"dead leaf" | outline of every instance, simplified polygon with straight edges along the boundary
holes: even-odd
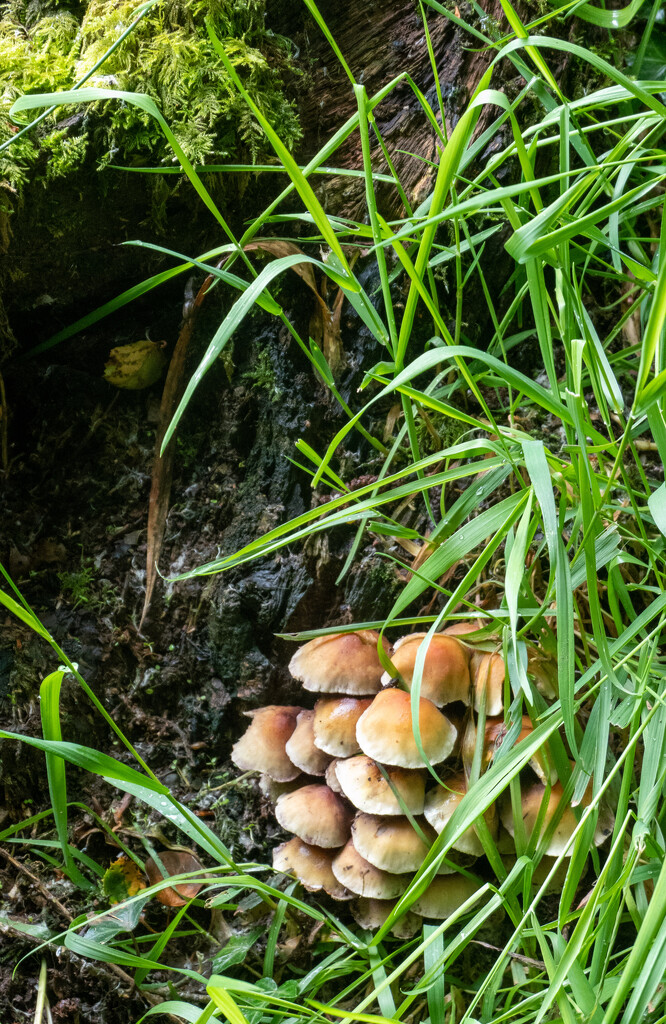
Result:
[[[35,545],[31,553],[30,558],[32,566],[47,564],[55,564],[64,562],[67,557],[67,552],[65,546],[53,538],[41,538]]]
[[[341,365],[344,359],[340,327],[341,313],[344,296],[342,289],[338,290],[331,310],[326,301],[326,278],[322,286],[323,294],[318,289],[312,264],[305,263],[295,264],[291,269],[301,277],[315,295],[316,305],[310,324],[310,333],[314,341],[319,345],[330,368],[334,371]],[[304,255],[301,249],[291,242],[271,239],[253,241],[245,247],[246,251],[259,249],[269,253],[277,258],[297,254]]]
[[[244,251],[262,250],[278,258],[296,254],[305,255],[299,247],[292,243],[287,241],[271,239],[259,239],[247,244]],[[308,261],[300,264],[293,265],[291,269],[302,278],[318,299],[322,300],[316,283],[313,266]]]
[[[403,408],[401,403],[395,403],[388,412],[384,428],[383,439],[385,443],[390,440],[393,436],[395,426],[398,419],[403,413]]]
[[[334,301],[332,310],[328,306],[325,299],[321,298],[311,320],[310,329],[312,337],[319,345],[329,366],[334,373],[344,362],[344,352],[341,336],[341,314],[344,297],[343,289],[339,288]]]
[[[26,555],[22,554],[15,546],[11,546],[9,554],[9,568],[10,574],[15,581],[19,580],[23,575],[29,571],[30,567],[30,558]]]
[[[172,850],[167,850],[158,854],[165,873],[161,871],[153,857],[147,860],[145,866],[150,884],[155,885],[163,879],[171,876],[204,870],[203,866],[196,856],[186,851]],[[183,882],[171,888],[165,888],[156,894],[156,898],[166,906],[175,907],[180,907],[198,894],[202,887],[202,883],[196,882]]]

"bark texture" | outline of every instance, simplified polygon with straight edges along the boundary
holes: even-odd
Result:
[[[401,0],[374,1],[360,7],[349,0],[327,0],[318,6],[357,81],[364,85],[370,98],[399,75],[408,74],[426,98],[439,120],[437,92],[423,22],[417,5]],[[376,110],[377,125],[410,201],[417,203],[427,196],[433,171],[424,161],[437,160],[437,138],[408,82],[401,82]],[[308,24],[301,29],[311,66],[312,85],[301,103],[303,122],[307,127],[304,146],[311,157],[357,109],[349,79],[319,29]],[[490,55],[470,48],[470,37],[449,20],[427,8],[428,25],[445,108],[446,130],[451,131],[490,61]],[[363,182],[341,178],[332,187],[327,183],[326,198],[330,209],[354,216],[363,208]],[[347,140],[336,159],[341,167],[362,168],[360,138],[357,131]],[[403,212],[394,188],[379,194],[387,215]],[[379,146],[373,145],[373,165],[376,171],[388,170]],[[500,0],[493,0],[487,5],[489,20],[503,16]]]

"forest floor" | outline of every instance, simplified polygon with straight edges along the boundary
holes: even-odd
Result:
[[[12,421],[11,467],[2,494],[2,559],[27,600],[162,781],[184,802],[225,832],[241,860],[257,855],[264,829],[273,828],[253,787],[224,788],[230,777],[228,755],[233,723],[220,721],[232,698],[217,674],[206,638],[206,618],[202,603],[206,580],[178,586],[155,599],[155,612],[140,632],[146,553],[146,516],[160,388],[137,392],[113,390],[102,378],[103,363],[110,347],[133,339],[126,323],[127,336],[102,330],[58,352],[57,358],[24,362],[5,378]],[[0,858],[0,1020],[20,1024],[34,1009],[41,956],[18,960],[35,949],[42,934],[61,931],[79,914],[104,909],[102,893],[86,898],[34,847],[6,844]],[[125,1021],[138,1018],[145,1006],[113,967],[85,965],[62,946],[49,954],[50,984],[59,999],[52,1007],[54,1022]],[[214,533],[222,474],[217,431],[201,429],[183,441],[190,466],[207,446],[194,484],[184,488],[169,515],[168,538],[183,568],[215,555]],[[39,681],[57,667],[52,650],[26,627],[5,615],[0,646],[0,717],[5,728],[35,734],[39,731]],[[73,770],[69,779],[69,798],[79,803],[70,820],[72,841],[103,867],[120,854],[109,834],[98,827],[91,811],[106,821],[111,831],[131,839],[137,827],[153,828],[149,822],[137,823],[132,807],[93,775]],[[1,830],[42,810],[48,803],[43,755],[14,745],[3,750]],[[67,739],[113,750],[111,735],[71,679],[63,691],[63,732]],[[152,325],[155,331],[172,329],[177,307]],[[21,934],[6,923],[7,917],[34,926],[32,934]],[[168,913],[157,904],[157,918]]]

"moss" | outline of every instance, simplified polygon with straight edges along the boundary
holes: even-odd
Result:
[[[99,578],[99,574],[90,560],[86,560],[82,558],[80,566],[76,571],[58,573],[58,577],[64,599],[75,609],[83,605],[88,606],[90,611],[100,611],[117,601],[118,596],[115,590],[108,580]]]
[[[455,444],[466,429],[459,421],[453,420],[449,417],[431,410],[422,410],[416,421],[416,431],[420,451],[425,455],[434,453]]]
[[[266,349],[260,349],[258,354],[252,366],[241,375],[241,380],[252,388],[264,391],[269,397],[272,402],[279,402],[282,397],[282,392],[278,386],[276,379],[275,370],[272,363],[270,352]]]
[[[266,0],[165,0],[147,15],[86,84],[148,94],[153,97],[189,158],[198,163],[224,160],[241,149],[253,162],[267,150],[263,133],[235,92],[229,88],[227,77],[208,40],[203,18],[208,15],[251,94],[289,146],[301,136],[297,116],[283,89],[284,74],[293,72],[288,41],[271,33],[264,24]],[[0,143],[9,140],[17,131],[7,112],[19,94],[67,89],[89,72],[136,16],[140,0],[91,0],[86,4],[62,4],[55,0],[10,0],[0,21]],[[82,164],[88,154],[102,166],[112,163],[134,166],[172,164],[174,158],[155,121],[137,107],[114,102],[60,110],[35,132],[23,137],[0,154],[0,176],[20,190],[28,179],[46,183]],[[0,192],[0,204],[9,205]]]

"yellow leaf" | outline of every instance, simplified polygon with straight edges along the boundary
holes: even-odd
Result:
[[[142,889],[146,887],[145,877],[138,866],[128,858],[123,856],[110,864],[103,877],[102,884],[104,892],[108,897],[111,904],[119,903],[128,898],[133,896]]]
[[[136,390],[147,388],[158,380],[162,373],[167,358],[163,351],[165,343],[156,343],[146,339],[137,342],[115,348],[111,350],[109,359],[105,366],[104,377],[111,384],[118,388]]]

